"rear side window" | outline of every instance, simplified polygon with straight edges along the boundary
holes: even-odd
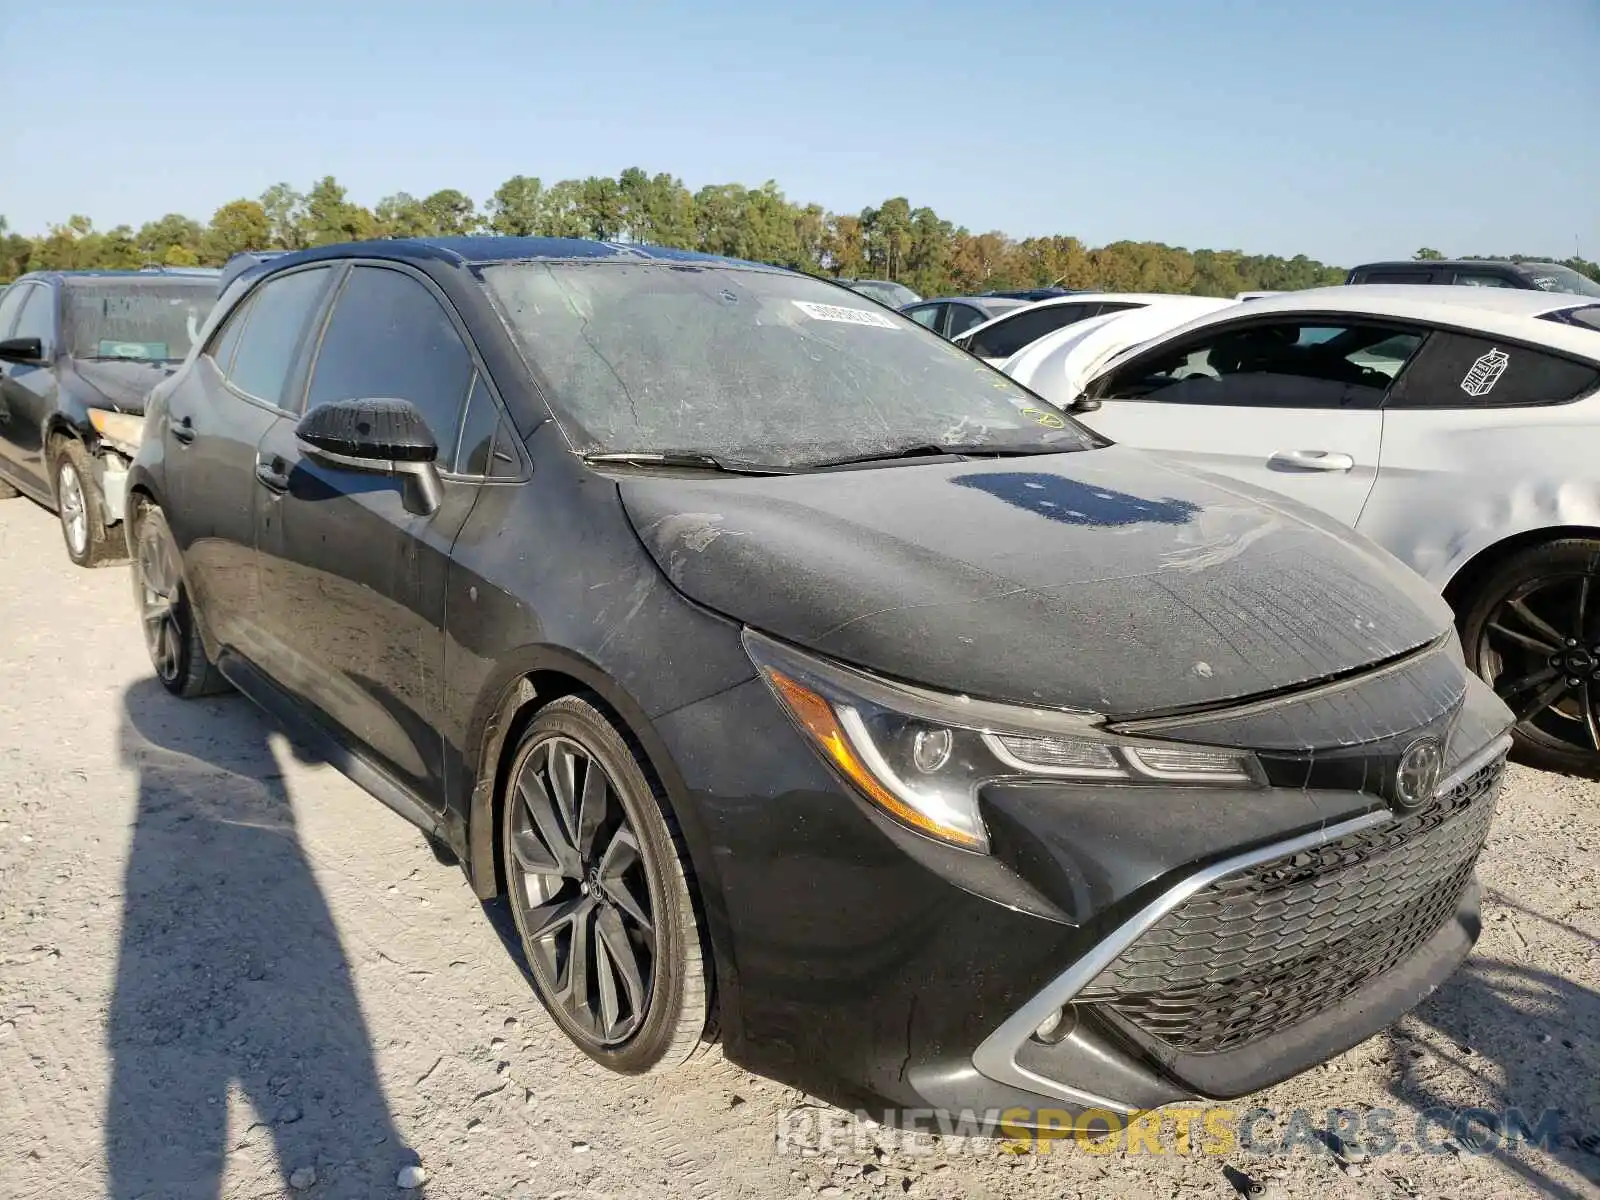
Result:
[[[944,306],[939,304],[929,304],[929,305],[911,308],[904,310],[904,314],[917,323],[938,332],[939,328],[939,316]]]
[[[234,335],[233,327],[243,322],[225,374],[232,386],[250,396],[284,409],[290,406],[287,390],[307,334],[332,268],[320,267],[267,280],[260,286],[246,310],[235,315],[216,346],[219,351]]]
[[[439,446],[447,447],[454,443],[473,370],[471,355],[442,306],[421,282],[405,273],[384,268],[360,266],[353,270],[338,298],[318,352],[308,394],[307,410],[338,400],[384,398],[409,400],[419,409]]]
[[[1440,331],[1434,332],[1388,396],[1385,408],[1478,408],[1532,406],[1565,403],[1590,393],[1600,386],[1600,368],[1540,351],[1457,332]]]
[[[1008,317],[977,333],[966,343],[966,348],[974,354],[987,358],[1008,358],[1036,340],[1055,330],[1074,323],[1089,315],[1091,305],[1071,304],[1030,309]]]
[[[1519,285],[1505,276],[1491,273],[1458,271],[1454,278],[1454,284],[1462,286],[1500,288],[1515,288]]]
[[[1434,281],[1433,273],[1426,271],[1411,272],[1405,271],[1379,271],[1361,275],[1357,278],[1356,283],[1377,284],[1426,284]]]

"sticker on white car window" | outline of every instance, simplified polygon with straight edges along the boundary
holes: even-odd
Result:
[[[882,314],[856,308],[794,300],[793,304],[813,319],[891,329],[896,328],[894,322]]]
[[[1505,372],[1509,364],[1509,356],[1495,347],[1477,359],[1460,382],[1460,389],[1469,396],[1476,398],[1488,395]]]

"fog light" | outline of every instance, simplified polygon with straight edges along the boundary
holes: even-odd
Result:
[[[1035,1030],[1033,1036],[1035,1040],[1048,1045],[1055,1045],[1066,1039],[1074,1032],[1077,1022],[1076,1008],[1069,1004],[1051,1013]]]
[[[949,760],[953,745],[953,735],[949,729],[920,730],[913,740],[913,761],[916,767],[925,774],[933,774],[940,770]]]

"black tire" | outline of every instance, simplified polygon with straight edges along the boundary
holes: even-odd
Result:
[[[1600,778],[1600,539],[1566,538],[1523,549],[1500,562],[1461,601],[1459,628],[1469,666],[1497,690],[1519,719],[1513,733],[1517,760],[1549,770]]]
[[[77,565],[88,569],[125,558],[123,550],[109,534],[104,522],[102,499],[89,456],[82,443],[71,439],[56,441],[51,459],[51,485],[68,557]]]
[[[516,746],[500,810],[501,850],[509,900],[538,997],[573,1043],[601,1065],[634,1075],[669,1070],[688,1060],[707,1036],[712,992],[703,926],[696,910],[692,869],[674,819],[625,735],[587,698],[567,695],[539,711]],[[598,766],[606,794],[591,804],[591,772]],[[613,878],[608,868],[638,851],[626,875]],[[564,756],[574,759],[565,785],[555,784]],[[627,959],[643,1002],[631,1003]],[[620,953],[612,950],[620,930],[627,941]],[[649,920],[648,940],[635,909]],[[573,969],[580,956],[585,968],[580,978]],[[543,823],[533,810],[543,806]]]
[[[178,549],[160,507],[140,504],[134,515],[131,541],[133,593],[153,668],[160,683],[172,694],[187,699],[228,691],[230,686],[207,655],[183,577]]]

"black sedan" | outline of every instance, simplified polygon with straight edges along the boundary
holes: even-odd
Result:
[[[833,284],[774,268],[675,251],[553,240],[494,238],[352,244],[285,255],[229,285],[195,354],[153,396],[130,488],[134,591],[160,681],[183,697],[233,684],[459,857],[479,896],[508,898],[540,998],[572,1041],[609,1068],[638,1073],[679,1064],[716,1028],[732,1060],[847,1104],[998,1112],[1146,1108],[1191,1095],[1236,1096],[1303,1069],[1384,1027],[1450,975],[1477,935],[1475,863],[1494,808],[1510,714],[1466,669],[1443,601],[1383,552],[1280,498],[1115,446],[932,333]]]
[[[216,297],[217,273],[213,271],[155,269],[140,271],[40,271],[23,276],[0,296],[0,499],[23,493],[58,512],[68,556],[80,566],[92,566],[121,556],[126,538],[115,527],[123,518],[127,468],[142,432],[145,395],[185,358]]]

